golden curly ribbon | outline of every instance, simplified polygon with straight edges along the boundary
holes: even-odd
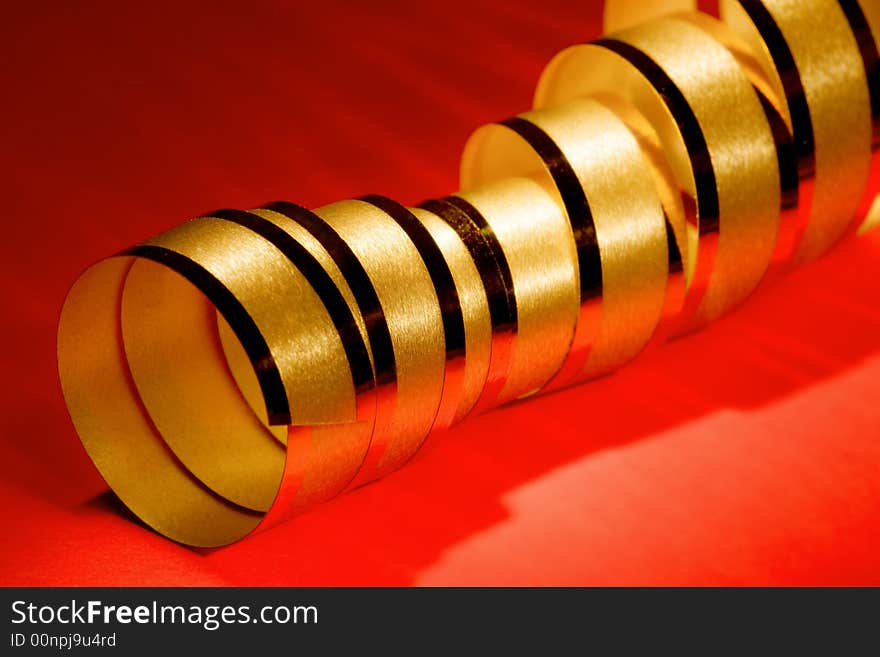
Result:
[[[64,304],[58,332],[59,373],[70,415],[85,448],[112,490],[144,522],[175,541],[197,546],[220,546],[403,466],[432,433],[499,404],[588,379],[618,368],[653,342],[700,327],[741,302],[770,274],[818,257],[848,230],[866,230],[880,219],[875,198],[880,173],[880,63],[877,56],[880,4],[872,0],[721,0],[719,20],[697,12],[693,0],[650,3],[613,0],[605,4],[609,36],[561,51],[540,77],[533,110],[478,129],[464,148],[460,192],[410,209],[379,195],[343,201],[313,211],[284,201],[251,211],[223,210],[195,219],[92,266],[75,282]]]

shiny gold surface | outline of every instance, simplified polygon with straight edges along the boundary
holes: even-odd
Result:
[[[327,424],[355,420],[356,414],[354,390],[343,347],[320,299],[302,275],[272,244],[243,227],[224,220],[202,218],[189,221],[143,243],[167,248],[198,264],[222,282],[254,320],[274,357],[288,400],[293,425]]]
[[[867,186],[868,190],[857,213],[857,221],[861,221],[857,227],[857,234],[861,235],[880,225],[880,195],[876,194],[876,190],[880,189],[880,107],[873,107],[873,118],[874,122],[871,167]],[[876,49],[880,50],[880,3],[875,0],[859,0],[859,6],[862,11]]]
[[[786,99],[785,89],[779,71],[773,62],[773,57],[766,45],[763,38],[738,0],[731,1],[719,0],[719,13],[722,21],[733,34],[737,35],[745,46],[740,52],[746,53],[764,74],[772,88],[774,97],[780,99]],[[792,121],[788,103],[783,101],[779,106],[788,127],[792,129]],[[722,41],[726,47],[730,49],[729,42]],[[749,66],[749,71],[755,71],[754,67]]]
[[[203,547],[227,544],[246,534],[258,524],[260,515],[229,504],[201,484],[181,466],[156,432],[136,393],[123,352],[119,320],[122,287],[133,258],[114,257],[94,265],[79,278],[67,296],[60,319],[58,337],[58,356],[61,384],[71,418],[87,452],[110,487],[139,518],[159,532],[179,542]]]
[[[217,336],[226,362],[226,366],[241,394],[248,405],[269,434],[283,445],[287,445],[287,427],[280,425],[271,425],[266,411],[266,407],[257,377],[246,352],[232,329],[220,313],[215,312],[217,328]]]
[[[857,0],[871,32],[874,37],[875,42],[878,42],[878,36],[880,36],[880,4],[875,0]]]
[[[692,199],[682,192],[676,180],[674,172],[657,133],[645,117],[630,104],[613,95],[607,94],[594,94],[593,98],[609,108],[627,127],[637,143],[653,181],[662,206],[668,238],[666,251],[668,264],[666,297],[660,323],[654,335],[654,342],[663,341],[674,327],[683,309],[688,289],[693,278],[696,263],[695,253],[691,253],[688,247],[688,220],[695,215]]]
[[[275,512],[269,514],[265,524],[273,524],[298,511],[332,498],[351,483],[361,466],[371,442],[376,422],[380,398],[374,380],[372,385],[356,393],[356,421],[293,427],[284,428],[288,449],[287,467],[281,492],[275,504]],[[371,357],[365,325],[352,292],[340,270],[330,255],[312,235],[293,220],[277,212],[264,209],[255,209],[250,212],[275,224],[295,239],[317,260],[328,274],[345,300]],[[393,402],[393,395],[386,395],[382,398]]]
[[[742,301],[769,272],[819,256],[858,218],[863,231],[880,222],[880,202],[863,195],[874,137],[873,177],[880,176],[877,108],[871,108],[866,76],[880,24],[880,2],[859,0],[865,17],[833,0],[720,0],[721,21],[695,12],[693,0],[610,0],[605,8],[610,37],[564,50],[546,67],[535,95],[535,109],[475,131],[463,152],[460,192],[411,210],[381,196],[336,203],[314,211],[281,201],[249,212],[226,210],[192,220],[87,269],[68,293],[58,327],[58,362],[62,388],[76,431],[107,484],[139,518],[171,539],[194,546],[223,546],[402,466],[418,451],[428,435],[496,405],[611,371],[664,337],[699,327]]]
[[[355,481],[356,486],[394,470],[415,454],[430,430],[439,407],[445,366],[445,349],[439,305],[429,274],[417,251],[407,235],[388,215],[366,202],[353,200],[336,203],[314,211],[332,226],[350,247],[367,272],[381,302],[391,335],[397,372],[396,388],[390,413],[378,416],[369,452]]]
[[[705,141],[706,155],[688,151],[687,141],[670,107],[668,95],[659,93],[657,80],[650,80],[623,56],[601,45],[590,44],[571,47],[556,56],[541,75],[534,104],[540,108],[593,93],[616,94],[636,106],[657,130],[683,192],[700,202],[701,197],[718,196],[718,219],[700,216],[689,245],[697,260],[683,319],[685,329],[708,322],[743,300],[755,288],[769,265],[775,244],[780,208],[780,184],[774,140],[756,92],[732,55],[701,29],[679,18],[664,18],[611,36],[615,40],[637,50],[675,86],[690,109]],[[712,181],[706,177],[707,157],[714,175],[714,189],[703,187]]]
[[[861,192],[866,186],[870,163],[870,107],[866,80],[857,43],[843,11],[836,0],[762,0],[756,4],[765,9],[783,36],[784,46],[765,38],[740,0],[719,0],[721,18],[742,40],[755,63],[760,66],[776,97],[787,101],[780,105],[786,123],[792,128],[792,103],[802,97],[806,100],[808,132],[795,125],[795,140],[812,146],[801,150],[800,164],[802,183],[800,187],[799,213],[793,233],[782,238],[781,259],[792,259],[795,264],[816,259],[845,233],[857,211]],[[606,16],[625,15],[628,22],[635,23],[666,13],[680,12],[685,4],[695,9],[696,2],[662,1],[655,3],[632,3],[627,0],[610,0],[606,4]],[[862,0],[860,4],[866,20],[876,36],[879,22],[876,2]],[[864,215],[872,199],[864,199],[859,219]],[[790,51],[793,67],[788,65],[784,47]],[[750,70],[746,61],[738,57],[745,70]],[[736,56],[738,50],[724,43]],[[873,170],[880,170],[880,164],[874,163]]]
[[[460,238],[451,227],[431,212],[420,208],[413,208],[412,212],[428,229],[440,248],[453,274],[464,319],[466,344],[465,353],[462,357],[464,370],[461,387],[454,396],[448,396],[445,387],[434,428],[440,429],[461,421],[475,405],[485,384],[489,366],[492,338],[491,324],[485,290],[478,271]]]
[[[546,187],[529,178],[510,178],[488,185],[457,193],[481,213],[497,238],[510,265],[518,317],[517,336],[506,381],[495,403],[501,403],[535,393],[558,371],[569,349],[579,314],[577,263],[574,244],[567,218],[551,192]]]
[[[768,121],[775,121],[771,125],[778,154],[783,151],[789,155],[783,164],[790,170],[782,171],[783,163],[780,159],[780,181],[783,185],[781,210],[775,248],[768,273],[777,273],[789,266],[802,240],[810,220],[814,186],[811,180],[799,176],[797,172],[798,167],[792,131],[792,122],[782,83],[775,71],[766,69],[765,61],[747,38],[753,37],[752,32],[760,38],[756,30],[743,30],[739,33],[723,22],[705,14],[694,12],[675,13],[676,18],[690,22],[708,34],[731,53],[761,98]],[[741,5],[736,3],[735,8],[742,12]]]
[[[600,260],[601,280],[596,282],[599,296],[581,297],[579,316],[568,354],[548,387],[553,387],[579,381],[620,366],[640,351],[652,335],[664,307],[669,266],[666,227],[662,207],[655,184],[635,136],[612,111],[594,100],[576,100],[556,107],[524,113],[518,117],[541,129],[558,147],[586,195],[597,251],[591,251],[589,257]],[[462,159],[461,184],[466,188],[520,176],[532,176],[553,195],[564,212],[563,190],[555,185],[548,165],[525,138],[504,124],[491,124],[479,129],[469,140]],[[575,240],[569,228],[569,240]]]
[[[275,497],[284,467],[285,451],[268,433],[243,398],[225,366],[222,352],[215,333],[215,311],[203,294],[177,273],[155,262],[140,259],[131,266],[124,288],[120,316],[125,353],[137,391],[157,430],[181,462],[197,477],[220,495],[241,506],[258,511],[267,511]]]
[[[766,8],[781,32],[794,60],[808,108],[814,143],[815,172],[813,196],[809,222],[793,260],[797,263],[815,259],[833,245],[849,227],[865,188],[870,164],[871,122],[867,83],[857,43],[837,0],[762,0],[761,4]],[[730,0],[722,0],[720,6],[724,18],[730,13],[732,27],[753,40],[754,31],[738,4]],[[772,43],[761,41],[774,65],[766,71],[771,75],[779,75],[779,60]],[[803,139],[795,126],[795,139]],[[768,56],[761,59],[766,65]]]
[[[725,24],[704,13],[696,11],[699,3],[695,0],[656,0],[649,2],[638,0],[605,0],[604,29],[607,33],[614,33],[665,16],[676,15],[702,27],[731,52],[754,84],[769,97],[780,99],[785,97],[783,86],[761,37],[737,1],[719,0],[719,10],[724,17]],[[791,124],[787,104],[780,103],[780,109],[789,128]],[[737,24],[737,29],[719,29],[725,25]]]
[[[862,235],[880,226],[880,195],[874,197],[868,208],[865,216],[862,222],[857,229],[857,234]],[[875,155],[874,159],[878,159]]]

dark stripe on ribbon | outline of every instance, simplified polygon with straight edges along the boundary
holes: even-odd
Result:
[[[517,332],[517,311],[510,267],[494,232],[476,208],[460,197],[451,196],[443,199],[424,202],[419,207],[431,212],[442,219],[456,231],[468,250],[480,275],[486,292],[493,332]]]
[[[873,137],[872,141],[875,149],[880,147],[880,54],[876,43],[864,14],[857,0],[839,0],[840,5],[856,39],[862,59],[868,84],[871,106]]]
[[[664,208],[663,214],[666,230],[668,257],[669,275],[684,274],[684,263],[682,255],[674,229]]]
[[[366,345],[350,308],[335,283],[317,259],[291,235],[270,220],[249,212],[231,209],[224,209],[210,213],[205,217],[225,220],[239,225],[261,236],[275,246],[301,272],[323,303],[340,337],[351,371],[356,392],[368,391],[374,387],[374,376]]]
[[[268,210],[281,214],[296,222],[312,235],[325,249],[341,271],[353,294],[364,321],[372,353],[376,385],[395,383],[397,379],[396,362],[389,327],[377,293],[368,274],[354,252],[330,224],[310,210],[289,202],[282,201],[263,206]]]
[[[241,342],[255,371],[265,402],[269,423],[275,425],[290,425],[291,415],[285,388],[273,356],[257,325],[236,297],[212,274],[197,263],[178,253],[162,246],[141,244],[124,251],[123,255],[142,257],[165,265],[183,276],[204,293],[226,320]]]
[[[587,197],[576,173],[568,160],[553,139],[538,126],[522,117],[514,117],[499,123],[512,130],[527,142],[540,157],[548,169],[561,197],[574,235],[578,260],[580,284],[580,302],[601,297],[603,289],[601,259],[595,226]]]
[[[776,148],[778,165],[780,176],[781,202],[781,210],[785,212],[797,208],[799,201],[799,180],[796,154],[792,135],[782,116],[778,111],[759,89],[755,88],[771,130]]]
[[[673,117],[685,142],[692,168],[696,185],[700,235],[718,232],[720,221],[719,202],[715,174],[705,137],[694,113],[682,92],[662,69],[649,56],[630,44],[614,39],[600,39],[592,43],[614,52],[628,61],[649,81],[662,98]]]
[[[782,32],[770,13],[760,0],[739,0],[741,5],[757,29],[768,48],[783,86],[792,122],[795,150],[797,157],[800,178],[810,177],[815,174],[815,144],[811,116],[802,81],[791,51]]]
[[[427,228],[404,206],[389,198],[377,195],[367,195],[360,199],[380,209],[390,217],[405,231],[417,250],[426,267],[438,298],[442,318],[447,359],[465,356],[465,326],[459,296],[452,273],[440,248]]]

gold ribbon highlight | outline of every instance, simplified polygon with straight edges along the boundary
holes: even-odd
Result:
[[[224,545],[401,467],[418,452],[430,434],[497,405],[578,382],[616,370],[652,343],[704,326],[740,303],[770,274],[818,257],[847,232],[865,231],[876,222],[880,135],[879,4],[868,0],[722,0],[718,19],[697,12],[693,0],[648,3],[617,0],[605,5],[609,36],[561,51],[539,79],[533,109],[477,129],[463,149],[460,191],[411,209],[381,195],[342,201],[313,211],[285,201],[248,211],[223,209],[192,220],[88,268],[70,289],[57,331],[59,372],[67,406],[85,448],[111,489],[145,523],[176,542],[205,547]]]

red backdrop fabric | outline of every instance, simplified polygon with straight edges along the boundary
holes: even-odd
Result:
[[[455,191],[460,148],[473,128],[528,108],[539,71],[558,49],[599,35],[601,2],[456,0],[446,2],[281,3],[13,3],[4,12],[0,66],[4,100],[0,113],[3,200],[3,405],[0,447],[0,585],[25,585],[880,584],[880,230],[842,245],[824,259],[758,291],[741,309],[699,333],[655,349],[613,376],[475,418],[433,441],[409,467],[280,526],[223,549],[199,552],[175,544],[142,527],[109,495],[73,433],[57,383],[55,348],[56,319],[66,290],[85,265],[185,219],[219,207],[249,207],[284,198],[313,206],[376,191],[410,203]]]

